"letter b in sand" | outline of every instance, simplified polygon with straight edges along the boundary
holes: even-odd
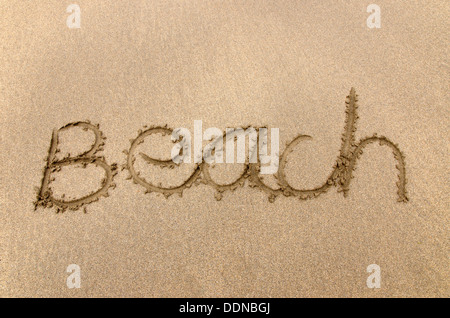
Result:
[[[75,210],[82,206],[98,200],[102,196],[107,197],[109,188],[116,187],[112,181],[115,174],[117,174],[117,164],[108,165],[103,157],[97,156],[96,153],[102,150],[105,143],[105,138],[97,126],[93,125],[88,122],[77,122],[65,126],[53,132],[49,153],[47,160],[47,164],[44,169],[44,175],[41,187],[38,193],[35,205],[36,208],[40,206],[47,207],[57,206],[59,212],[63,212],[68,209]],[[74,199],[64,199],[63,196],[55,199],[50,184],[53,179],[52,174],[56,173],[66,166],[76,166],[85,167],[88,165],[93,165],[104,170],[105,175],[101,183],[101,188],[85,196]],[[56,153],[60,150],[58,149],[59,139],[59,132],[73,128],[74,127],[80,127],[87,131],[91,131],[95,135],[95,140],[90,149],[76,156],[72,156],[69,154],[65,157],[61,159],[56,159]]]
[[[73,288],[80,288],[81,286],[81,271],[80,266],[76,265],[77,264],[72,264],[67,267],[67,273],[71,273],[67,278],[66,283],[68,288],[72,289]]]
[[[367,273],[371,273],[367,279],[366,283],[368,288],[381,288],[381,270],[379,265],[375,264],[372,264],[367,267]]]
[[[72,4],[67,7],[66,11],[67,13],[71,13],[67,18],[66,23],[68,27],[68,28],[72,29],[77,28],[81,28],[81,10],[78,4]]]

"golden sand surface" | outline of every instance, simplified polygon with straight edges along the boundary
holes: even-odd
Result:
[[[262,1],[115,1],[79,0],[81,28],[69,28],[66,23],[68,2],[0,0],[0,134],[1,140],[0,163],[0,297],[449,297],[449,97],[449,65],[448,56],[450,3],[446,1],[374,1],[381,9],[381,29],[366,26],[368,1]],[[192,131],[195,120],[202,120],[204,128],[261,127],[280,128],[280,165],[277,175],[261,176],[258,165],[228,164],[174,166],[165,161],[170,154],[172,128],[185,127]],[[66,284],[68,265],[77,264],[81,270],[81,288],[70,289]],[[370,289],[366,284],[370,263],[381,267],[381,288]]]

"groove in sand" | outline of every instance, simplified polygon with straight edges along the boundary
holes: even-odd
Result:
[[[178,185],[165,187],[153,184],[141,177],[134,167],[137,147],[149,136],[154,134],[171,135],[173,130],[167,127],[156,126],[140,130],[137,137],[131,141],[130,149],[124,151],[127,157],[122,169],[128,170],[130,179],[135,183],[145,188],[145,193],[157,192],[162,194],[167,198],[174,194],[182,195],[184,190],[200,183],[212,186],[216,190],[215,199],[221,200],[225,191],[233,191],[239,186],[243,186],[248,178],[250,186],[259,188],[267,194],[270,202],[274,202],[275,198],[280,195],[296,197],[303,200],[314,198],[328,191],[331,186],[337,186],[339,192],[343,192],[344,196],[348,195],[353,172],[356,168],[356,163],[367,145],[378,141],[381,146],[386,146],[392,149],[397,164],[396,167],[399,172],[397,186],[398,202],[407,202],[405,158],[398,146],[385,137],[376,135],[362,139],[357,144],[355,140],[356,124],[357,120],[358,96],[353,87],[346,99],[346,119],[340,152],[329,176],[321,186],[311,189],[294,189],[287,181],[285,170],[288,156],[300,142],[312,138],[306,135],[299,135],[287,145],[280,158],[278,172],[274,175],[278,181],[279,188],[275,189],[270,187],[264,183],[260,175],[260,162],[254,163],[245,162],[243,171],[233,182],[226,184],[215,183],[209,172],[210,164],[205,162],[195,165],[192,173],[185,181]],[[98,200],[102,196],[108,196],[108,189],[114,187],[113,179],[117,172],[117,164],[108,165],[103,158],[95,155],[103,147],[105,138],[98,127],[86,122],[77,122],[65,126],[53,132],[48,156],[41,187],[37,195],[36,208],[40,206],[48,208],[55,206],[58,212],[62,212],[68,209],[75,210],[83,206]],[[105,178],[102,184],[102,188],[84,197],[69,201],[55,199],[49,186],[51,182],[51,174],[59,171],[61,167],[76,164],[93,164],[105,170]],[[67,157],[60,160],[55,160],[55,155],[57,151],[59,131],[65,130],[76,126],[82,127],[93,132],[95,136],[95,140],[90,150],[76,157]],[[154,159],[143,153],[138,153],[147,163],[165,168],[174,168],[178,166],[171,159],[165,160]],[[224,132],[223,138],[216,139],[225,141],[226,135]]]

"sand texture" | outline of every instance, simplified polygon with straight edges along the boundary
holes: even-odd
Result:
[[[449,297],[449,87],[449,1],[375,1],[381,9],[381,28],[370,29],[366,23],[368,1],[159,1],[76,1],[81,9],[81,29],[66,26],[68,3],[57,1],[29,2],[0,0],[0,70],[1,140],[0,163],[0,297]],[[194,120],[202,120],[203,130],[215,126],[225,133],[215,141],[226,142],[225,128],[280,128],[279,168],[274,175],[261,175],[262,162],[210,164],[204,162],[175,164],[170,158],[172,132],[181,126],[193,131]],[[67,288],[68,265],[77,263],[81,270],[81,288]],[[381,269],[381,288],[367,288],[368,265],[377,264]]]

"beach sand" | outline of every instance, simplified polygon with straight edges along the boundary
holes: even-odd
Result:
[[[446,1],[375,1],[381,9],[381,28],[369,29],[366,23],[370,1],[116,1],[78,0],[81,11],[81,29],[70,29],[66,24],[68,3],[59,1],[31,2],[1,0],[0,5],[0,106],[1,167],[0,198],[0,297],[449,297],[449,115],[449,63],[448,56],[450,4]],[[167,199],[159,193],[144,194],[146,188],[129,180],[124,151],[144,126],[186,127],[193,132],[194,120],[202,120],[203,128],[254,127],[280,128],[280,152],[299,134],[313,137],[296,145],[284,170],[291,187],[308,190],[326,182],[339,155],[346,116],[346,97],[353,86],[359,96],[356,142],[375,133],[396,143],[405,158],[408,202],[398,202],[398,168],[391,148],[368,144],[358,162],[346,197],[335,187],[309,201],[280,194],[272,204],[265,192],[247,185],[224,193],[220,201],[213,186],[199,184]],[[73,212],[56,213],[56,208],[34,208],[54,130],[70,123],[87,120],[98,125],[106,140],[102,154],[108,164],[117,163],[119,169],[108,195]],[[55,175],[54,193],[74,198],[96,189],[103,173],[101,169],[65,167]],[[193,167],[162,169],[136,161],[139,170],[165,185],[177,185]],[[83,152],[93,142],[93,135],[76,128],[61,135],[61,154]],[[217,165],[214,177],[218,182],[231,182],[243,165]],[[81,288],[69,289],[66,283],[68,265],[77,263],[81,270]],[[167,137],[144,147],[147,154],[168,155],[171,147]],[[370,289],[366,284],[370,263],[381,267],[381,288]]]

